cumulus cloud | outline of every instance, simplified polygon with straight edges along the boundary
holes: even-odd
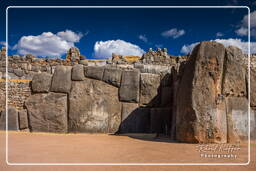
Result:
[[[239,30],[238,28],[235,32],[240,36],[246,36],[248,33],[248,15],[245,15],[242,20],[239,26]],[[250,22],[251,32],[251,36],[256,38],[256,11],[252,12],[250,14]]]
[[[185,34],[185,30],[181,29],[181,30],[176,29],[178,28],[172,28],[172,29],[162,32],[161,36],[162,34],[162,36],[167,38],[172,37],[174,39],[175,39]]]
[[[234,39],[230,38],[228,39],[218,39],[212,40],[210,41],[215,41],[220,43],[224,45],[225,47],[230,46],[235,46],[241,49],[244,53],[248,53],[248,42],[243,41],[240,39]],[[184,45],[181,49],[181,53],[186,54],[190,53],[193,49],[199,42],[194,42],[196,43],[193,43],[189,45]],[[251,49],[251,53],[256,53],[256,42],[251,42],[250,44],[251,48],[249,49]]]
[[[66,53],[69,48],[74,47],[74,43],[79,42],[83,35],[80,33],[76,33],[70,30],[65,30],[67,31],[62,31],[55,34],[51,32],[43,32],[42,34],[34,36],[32,35],[26,36],[22,36],[18,42],[14,47],[14,49],[16,49],[19,54],[23,55],[28,54],[32,54],[36,56],[49,57],[59,57]]]
[[[142,56],[143,52],[144,53],[146,52],[138,46],[131,43],[127,42],[123,40],[109,40],[107,41],[97,41],[94,46],[94,56],[97,58],[107,58],[112,56],[112,53],[117,53],[115,54],[126,56],[131,55],[138,56]]]
[[[217,32],[216,35],[217,37],[221,37],[225,35],[224,34],[220,32]]]
[[[138,38],[144,42],[147,43],[148,42],[148,38],[144,35],[139,35]]]

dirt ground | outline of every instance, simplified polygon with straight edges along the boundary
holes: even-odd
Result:
[[[155,140],[154,135],[131,135],[121,136],[102,134],[55,134],[37,133],[9,132],[8,162],[11,164],[20,163],[164,163],[246,163],[248,160],[247,143],[243,143],[238,146],[224,145],[219,145],[213,144],[206,146],[198,146],[198,144],[176,143],[163,138]],[[31,171],[52,170],[56,171],[61,170],[91,170],[95,171],[102,170],[144,170],[148,171],[153,170],[200,170],[237,170],[241,171],[248,170],[256,170],[256,141],[251,142],[251,161],[249,165],[243,166],[168,166],[164,165],[158,166],[131,166],[127,165],[121,166],[55,166],[28,166],[20,165],[18,166],[8,165],[5,160],[5,132],[0,132],[0,171]],[[215,158],[202,156],[204,154],[219,154],[220,158],[214,157]],[[225,154],[233,154],[229,158]],[[228,153],[225,149],[231,150]]]

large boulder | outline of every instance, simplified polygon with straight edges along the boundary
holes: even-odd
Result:
[[[120,69],[112,68],[106,68],[104,71],[103,77],[103,81],[105,81],[105,82],[115,86],[118,87],[120,87],[122,72]]]
[[[222,44],[215,42],[202,42],[194,48],[189,60],[186,65],[179,87],[177,95],[176,127],[176,136],[177,140],[185,142],[223,143],[227,142],[227,128],[224,126],[226,123],[225,103],[221,101],[221,85],[225,53],[225,48]]]
[[[15,107],[9,106],[8,108],[8,130],[18,130],[19,125],[18,122],[18,113]],[[7,111],[5,110],[4,109],[1,113],[0,118],[0,130],[5,130],[6,128],[6,113]]]
[[[72,71],[72,80],[76,81],[80,81],[84,80],[85,76],[84,75],[84,66],[81,64],[77,64],[73,66]]]
[[[49,92],[51,84],[52,79],[52,75],[44,72],[42,73],[38,73],[33,76],[32,83],[32,91],[35,92],[40,93],[44,93]]]
[[[87,66],[86,68],[85,66],[84,73],[85,71],[85,76],[91,78],[99,80],[102,80],[104,71],[104,67],[92,66]]]
[[[55,68],[55,69],[52,80],[51,91],[61,93],[69,93],[71,86],[71,71],[72,67],[68,66],[64,66],[60,65]]]
[[[226,96],[232,95],[233,96],[245,96],[247,91],[246,88],[246,81],[247,83],[246,77],[246,73],[247,65],[244,65],[243,61],[244,61],[245,56],[242,51],[238,48],[233,46],[229,46],[226,50],[226,54],[223,73],[223,82],[222,93]]]
[[[69,130],[72,132],[92,132],[111,133],[115,133],[118,129],[121,122],[121,104],[118,99],[118,88],[117,88],[106,83],[101,81],[86,78],[84,81],[72,82],[72,88],[70,94],[69,100],[70,104],[69,111]]]
[[[145,73],[141,73],[140,78],[140,104],[150,106],[154,106],[155,104],[159,104],[160,99],[158,93],[160,94],[160,76],[156,74]]]
[[[131,71],[126,71],[122,72],[121,86],[119,90],[119,97],[120,101],[129,102],[139,102],[139,95],[140,83],[139,85],[140,79],[140,72],[137,70],[133,70]]]
[[[45,93],[36,94],[32,95],[26,100],[25,105],[27,109],[29,117],[29,122],[31,129],[31,131],[38,132],[59,132],[64,133],[68,131],[68,121],[67,114],[68,116],[67,108],[68,110],[67,103],[67,94],[61,93],[56,93],[50,92],[52,93],[44,94]]]

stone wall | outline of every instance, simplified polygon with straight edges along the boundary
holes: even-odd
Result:
[[[10,58],[9,78],[25,79],[32,80],[31,83],[12,83],[9,90],[12,95],[10,103],[18,109],[10,107],[9,112],[10,117],[11,129],[27,129],[38,132],[58,132],[62,133],[73,132],[129,133],[156,133],[168,135],[173,139],[184,142],[222,143],[239,141],[247,138],[248,105],[248,73],[246,65],[247,57],[236,47],[227,47],[215,42],[203,42],[195,48],[190,56],[176,57],[169,55],[166,50],[149,51],[139,59],[131,62],[122,57],[114,55],[114,60],[105,60],[99,61],[82,59],[73,55],[78,54],[76,50],[69,51],[69,60],[51,59],[39,59],[28,57],[14,59],[15,55]],[[254,88],[256,76],[254,63],[252,61],[251,66],[251,133],[255,135],[256,129],[255,108],[256,108]],[[5,111],[1,111],[0,128],[4,126]],[[0,66],[4,67],[4,61]]]
[[[23,109],[25,100],[31,95],[30,81],[22,80],[10,80],[8,83],[8,105],[13,106],[18,109],[18,110]],[[4,79],[0,80],[0,111],[4,110],[5,109],[6,101],[6,83]]]

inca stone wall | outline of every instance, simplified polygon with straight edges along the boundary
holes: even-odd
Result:
[[[113,53],[112,59],[99,61],[84,59],[76,48],[70,49],[67,54],[67,59],[38,59],[30,56],[24,57],[11,56],[9,60],[9,79],[27,79],[31,81],[22,83],[14,82],[10,83],[9,91],[13,96],[9,98],[9,115],[10,129],[28,129],[33,132],[58,132],[62,133],[73,132],[128,133],[156,133],[168,135],[173,139],[184,142],[194,142],[217,143],[236,142],[247,138],[248,126],[248,84],[247,57],[236,47],[227,47],[215,42],[202,42],[195,48],[190,56],[176,57],[169,55],[166,49],[150,50],[141,57],[131,57],[127,58]],[[256,107],[254,85],[256,77],[254,61],[255,57],[252,57],[251,70],[251,133],[255,135],[256,129],[255,111]],[[2,108],[0,123],[0,127],[4,128],[5,112]],[[2,78],[4,78],[5,66],[4,59],[1,63]],[[0,94],[5,90],[1,87]],[[1,97],[1,106],[3,101]]]

